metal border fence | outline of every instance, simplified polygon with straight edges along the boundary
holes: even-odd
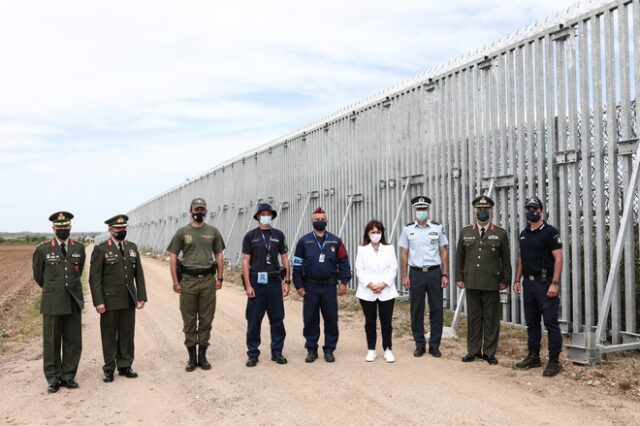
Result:
[[[220,229],[227,244],[225,257],[232,267],[239,264],[242,235],[255,224],[251,216],[258,202],[270,201],[279,211],[276,226],[285,232],[292,248],[302,232],[310,232],[309,213],[320,204],[328,212],[330,230],[340,234],[353,256],[367,221],[376,217],[385,223],[395,244],[402,225],[412,220],[409,199],[422,193],[433,198],[432,217],[444,224],[450,241],[450,262],[455,264],[455,243],[460,228],[472,222],[470,199],[490,188],[496,201],[493,220],[508,230],[515,260],[519,231],[527,224],[521,209],[527,196],[537,194],[544,200],[548,219],[560,229],[565,260],[562,274],[561,321],[564,331],[574,336],[569,355],[579,362],[590,362],[604,352],[604,339],[623,349],[640,347],[637,333],[638,199],[636,188],[638,150],[636,95],[640,82],[640,0],[583,2],[543,22],[529,26],[489,46],[427,72],[248,153],[235,158],[148,201],[130,212],[130,238],[143,247],[164,251],[175,230],[188,222],[187,212],[191,198],[202,196],[209,202],[210,222]],[[521,297],[512,292],[501,313],[504,322],[525,324]],[[454,284],[445,291],[445,308],[456,309],[461,299]]]

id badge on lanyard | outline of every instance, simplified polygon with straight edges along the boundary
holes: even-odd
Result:
[[[325,261],[325,255],[323,252],[324,246],[325,248],[326,241],[322,243],[322,246],[315,235],[314,233],[314,238],[318,247],[320,251],[320,253],[318,261],[320,263],[324,263]]]
[[[322,252],[319,256],[319,263],[324,263],[325,261],[325,254],[323,253]]]

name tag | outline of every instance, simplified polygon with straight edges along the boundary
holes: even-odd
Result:
[[[325,254],[323,253],[322,252],[319,256],[319,263],[324,263],[325,261]]]
[[[257,283],[260,284],[268,284],[268,273],[266,272],[258,272]]]

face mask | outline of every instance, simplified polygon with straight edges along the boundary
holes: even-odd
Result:
[[[259,217],[259,221],[261,225],[270,225],[272,222],[272,217],[269,215],[264,215],[266,216],[261,216]]]
[[[541,216],[540,212],[536,211],[529,211],[527,212],[526,213],[526,217],[529,222],[536,222],[540,220]]]
[[[371,233],[370,232],[369,237],[371,241],[371,242],[375,243],[379,243],[381,240],[382,234]]]
[[[194,213],[193,212],[192,217],[196,222],[201,223],[203,222],[205,217],[205,213]]]
[[[479,222],[485,222],[489,220],[489,212],[483,210],[479,210],[481,211],[476,212],[476,217]]]
[[[416,213],[415,215],[417,220],[421,222],[424,221],[428,220],[429,216],[429,213],[426,211],[416,211]]]
[[[318,231],[324,231],[327,225],[327,221],[323,220],[319,220],[321,221],[314,221],[312,224],[313,228]]]
[[[70,233],[70,229],[57,229],[56,228],[55,233],[58,239],[62,240],[66,240],[69,237]]]
[[[122,231],[113,232],[112,235],[115,239],[121,241],[125,239],[127,234],[127,231],[125,230],[120,230]]]

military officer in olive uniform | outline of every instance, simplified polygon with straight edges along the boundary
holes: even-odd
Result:
[[[185,371],[192,372],[198,366],[205,370],[212,369],[206,355],[209,344],[216,303],[216,291],[222,289],[224,266],[224,242],[218,229],[204,222],[207,215],[206,200],[196,197],[191,203],[190,210],[191,220],[189,224],[178,229],[172,239],[167,249],[170,259],[170,270],[173,282],[173,292],[180,294],[180,308],[183,320],[184,341],[189,357],[185,367]],[[182,264],[178,265],[178,257],[182,252]],[[217,276],[214,281],[214,275],[217,271]],[[181,279],[178,275],[181,271]]]
[[[111,237],[106,241],[95,247],[92,253],[89,279],[93,303],[100,316],[100,324],[104,363],[103,370],[103,382],[112,382],[114,378],[114,369],[118,369],[119,375],[134,379],[139,375],[131,368],[134,358],[135,310],[143,308],[147,300],[144,275],[139,253],[136,245],[126,239],[128,216],[121,214],[104,221],[109,226],[108,231]]]
[[[474,224],[463,228],[459,235],[456,253],[456,269],[457,287],[466,289],[466,298],[468,317],[467,354],[462,358],[462,362],[470,362],[479,359],[484,359],[491,365],[496,365],[498,362],[495,356],[499,338],[500,320],[500,298],[499,291],[508,288],[511,281],[512,268],[511,268],[509,239],[506,231],[491,222],[494,201],[487,196],[478,196],[472,202],[476,220]]]
[[[83,307],[83,297],[81,277],[85,261],[85,248],[83,244],[69,238],[73,214],[63,211],[52,214],[48,219],[52,222],[55,235],[53,239],[37,247],[33,255],[32,267],[34,280],[42,289],[41,306],[40,310],[43,316],[43,357],[44,371],[48,384],[48,393],[56,393],[61,385],[70,389],[77,388],[78,384],[75,379],[82,348],[81,325],[81,311]]]

